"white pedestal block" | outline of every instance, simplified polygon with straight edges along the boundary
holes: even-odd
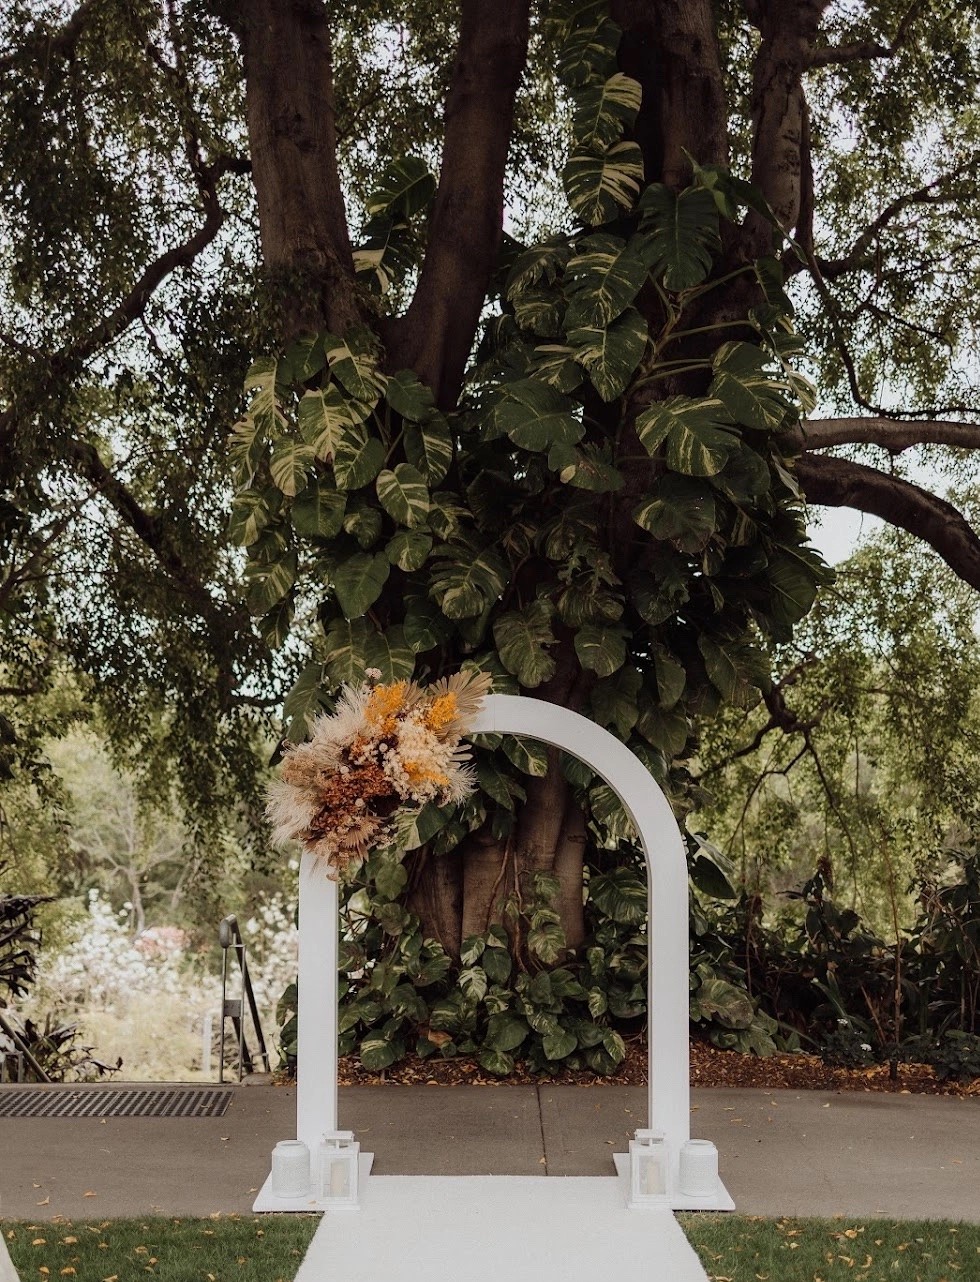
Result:
[[[735,1203],[725,1187],[719,1179],[716,1194],[711,1197],[692,1197],[675,1190],[669,1199],[671,1210],[735,1211]],[[622,1186],[624,1199],[628,1202],[629,1194],[630,1167],[629,1154],[615,1153],[613,1156],[619,1181]],[[632,1209],[629,1213],[642,1216],[650,1213],[647,1209]]]
[[[331,1213],[356,1214],[360,1207],[343,1207],[329,1206],[311,1192],[303,1198],[285,1198],[277,1196],[272,1190],[272,1177],[270,1173],[259,1192],[253,1206],[253,1212],[323,1212],[329,1209]],[[359,1154],[358,1175],[359,1186],[363,1191],[373,1164],[374,1153],[363,1153]]]

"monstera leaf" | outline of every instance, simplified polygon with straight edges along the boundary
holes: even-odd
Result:
[[[494,422],[515,444],[532,451],[545,451],[558,442],[570,444],[580,439],[584,429],[574,412],[574,403],[548,385],[531,379],[523,379],[505,385],[493,409]]]
[[[370,434],[366,426],[359,424],[346,428],[341,434],[334,457],[334,474],[338,489],[353,490],[361,488],[375,478],[383,466],[385,454],[384,446],[380,439]]]
[[[273,481],[283,494],[292,497],[298,494],[305,486],[314,457],[313,447],[284,436],[275,442],[269,464],[270,473]]]
[[[325,352],[332,374],[352,398],[368,405],[375,405],[387,379],[379,372],[377,340],[371,331],[363,326],[353,326],[342,339],[329,334],[325,335]]]
[[[593,385],[603,400],[611,401],[622,395],[644,355],[648,338],[647,324],[637,311],[630,307],[606,328],[585,327],[572,330],[568,333],[568,343],[574,352],[575,358],[588,372]]]
[[[233,500],[228,527],[228,535],[234,543],[243,546],[247,546],[255,542],[263,531],[278,514],[282,504],[282,495],[279,490],[271,489],[264,491],[251,489],[242,492]]]
[[[325,665],[331,684],[336,686],[344,683],[357,684],[364,680],[366,665],[365,657],[368,640],[372,632],[370,624],[363,618],[352,619],[340,618],[331,623],[326,633]]]
[[[678,194],[664,184],[651,184],[645,190],[639,203],[642,230],[648,233],[651,257],[651,270],[667,289],[677,291],[689,288],[704,280],[711,268],[713,251],[719,248],[718,211],[711,193],[700,187],[691,187]]]
[[[620,142],[606,151],[578,150],[573,153],[563,171],[563,184],[571,207],[587,224],[596,225],[610,221],[619,213],[632,207],[639,193],[639,185],[643,175],[642,153],[637,145],[631,142]]]
[[[376,487],[378,497],[383,507],[396,522],[409,528],[415,528],[424,524],[430,507],[429,493],[423,477],[414,467],[406,463],[398,463],[395,468],[382,470],[377,478]]]
[[[320,461],[328,461],[333,459],[345,430],[359,422],[363,416],[341,393],[338,387],[331,383],[325,388],[306,391],[300,401],[297,414],[300,433]]]
[[[642,93],[640,83],[618,71],[602,83],[589,86],[576,95],[572,124],[573,133],[576,143],[586,146],[607,146],[621,137],[625,126],[632,125],[640,106]]]
[[[377,186],[365,202],[366,213],[372,219],[380,215],[399,216],[408,219],[425,208],[434,195],[436,188],[436,180],[423,159],[410,154],[395,159],[384,173]]]
[[[565,295],[569,303],[565,328],[572,329],[581,326],[604,327],[626,310],[636,297],[647,277],[649,270],[643,237],[635,236],[628,242],[607,234],[590,236],[579,243],[576,254],[568,262],[563,283]]]
[[[790,409],[784,393],[789,390],[787,383],[766,372],[767,356],[760,348],[745,342],[725,343],[718,351],[713,361],[714,377],[708,394],[718,399],[736,422],[766,431],[775,431],[782,426]]]
[[[671,543],[681,551],[698,553],[706,546],[715,529],[716,521],[716,509],[713,495],[702,486],[682,476],[667,475],[661,480],[656,498],[641,504],[634,511],[634,520],[657,539]]]
[[[324,481],[313,480],[298,494],[293,503],[290,514],[293,526],[297,533],[306,538],[331,539],[340,531],[344,517],[347,499],[345,494],[338,491]]]
[[[566,236],[554,236],[543,241],[522,252],[517,258],[508,275],[505,287],[506,297],[512,302],[524,292],[540,283],[551,285],[563,270],[573,252]]]
[[[432,577],[431,593],[447,618],[459,620],[480,615],[498,599],[506,581],[506,568],[496,552],[491,549],[478,550],[471,541],[446,546],[442,551]]]
[[[622,33],[620,28],[602,13],[592,25],[569,22],[566,37],[557,54],[557,68],[559,76],[569,85],[582,86],[598,78],[605,79],[615,68],[615,55]]]
[[[723,469],[739,445],[720,400],[679,396],[650,405],[637,419],[637,432],[643,445],[652,456],[664,443],[666,464],[673,471],[691,476],[712,477]]]
[[[333,585],[337,600],[346,618],[353,619],[364,615],[380,596],[390,572],[390,563],[384,554],[355,553],[336,568],[333,577]]]
[[[259,431],[267,436],[275,436],[285,429],[286,423],[276,393],[278,362],[274,357],[262,357],[253,361],[245,377],[244,390],[249,399],[249,414]]]
[[[546,647],[553,644],[555,640],[550,627],[551,609],[544,600],[536,600],[522,610],[502,615],[494,624],[493,633],[500,658],[509,671],[515,674],[524,688],[534,688],[554,675],[556,664]]]

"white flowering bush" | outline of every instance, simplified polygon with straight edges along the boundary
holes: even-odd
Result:
[[[248,966],[259,1010],[267,1033],[274,1028],[274,1015],[276,1004],[284,988],[296,978],[298,959],[298,931],[295,925],[295,903],[290,902],[283,893],[277,892],[263,901],[254,914],[242,925],[242,934],[246,944]]]
[[[94,1046],[100,1060],[123,1059],[121,1077],[128,1080],[188,1080],[215,1076],[217,1069],[217,1040],[220,1030],[221,983],[219,966],[187,950],[187,934],[173,926],[152,927],[134,939],[128,930],[129,904],[117,910],[95,889],[88,891],[85,915],[67,929],[65,940],[56,950],[42,949],[36,985],[20,1013],[30,1019],[52,1008],[78,1025],[85,1042]],[[253,988],[273,1063],[276,1001],[284,988],[295,979],[299,937],[294,922],[296,900],[278,891],[264,897],[242,927]],[[234,960],[229,957],[229,996],[238,997],[240,981]],[[248,1029],[248,1041],[254,1051],[254,1038]]]
[[[54,953],[42,949],[37,982],[38,991],[59,1006],[114,1008],[125,1005],[135,996],[186,997],[189,976],[186,955],[182,947],[153,951],[139,947],[139,941],[132,939],[127,928],[128,905],[117,912],[96,889],[88,892],[87,913],[70,931],[63,947]]]

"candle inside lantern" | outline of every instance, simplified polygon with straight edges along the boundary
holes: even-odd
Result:
[[[346,1197],[348,1193],[348,1177],[349,1163],[346,1158],[331,1159],[330,1166],[329,1192],[331,1197]]]
[[[649,1195],[659,1195],[666,1192],[664,1173],[660,1160],[660,1154],[655,1151],[649,1156],[645,1155],[642,1161],[643,1174],[642,1187],[643,1193]]]

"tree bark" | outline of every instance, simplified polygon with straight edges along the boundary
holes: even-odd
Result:
[[[326,328],[341,333],[361,318],[355,297],[352,251],[336,156],[336,130],[328,14],[322,0],[244,0],[238,27],[244,61],[249,142],[258,207],[263,260],[268,273],[283,290],[283,339]]]
[[[428,242],[417,289],[405,316],[389,323],[386,336],[391,368],[410,368],[434,391],[437,403],[446,411],[455,407],[502,239],[504,179],[517,91],[526,59],[528,40],[528,0],[463,0],[458,50],[445,110],[446,129],[440,178],[429,229]]]
[[[620,69],[640,83],[644,94],[632,135],[643,151],[646,182],[661,181],[678,190],[689,183],[692,175],[691,159],[701,164],[727,164],[729,155],[726,99],[721,68],[716,16],[709,0],[612,0],[611,15],[624,31],[618,57]]]
[[[761,43],[754,66],[752,105],[753,134],[752,181],[764,195],[784,232],[793,229],[799,221],[804,148],[806,139],[806,105],[802,78],[811,61],[820,22],[829,0],[804,0],[788,9],[774,0],[766,0],[758,6]],[[766,220],[756,211],[750,211],[745,226],[749,257],[756,258],[771,251],[772,229]]]

